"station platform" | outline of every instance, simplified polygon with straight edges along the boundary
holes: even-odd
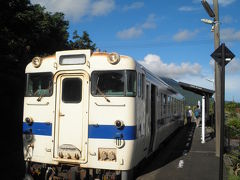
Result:
[[[203,145],[201,142],[201,127],[196,127],[194,122],[189,126],[185,126],[177,131],[171,138],[168,142],[164,143],[160,149],[139,169],[136,175],[135,179],[140,180],[157,180],[161,179],[174,180],[219,180],[219,158],[215,154],[215,139],[213,136],[213,129],[206,127],[206,141]],[[227,180],[227,174],[224,166],[223,179]]]

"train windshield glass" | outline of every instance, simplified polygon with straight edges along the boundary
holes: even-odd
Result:
[[[26,79],[27,80],[26,85],[26,91],[25,96],[30,97],[47,97],[52,95],[53,89],[52,83],[53,79],[53,77],[52,73],[30,73],[25,76],[27,76]]]
[[[94,71],[92,74],[92,87],[91,89],[92,95],[99,96],[136,96],[136,72],[134,71],[125,71],[121,70],[119,71]]]

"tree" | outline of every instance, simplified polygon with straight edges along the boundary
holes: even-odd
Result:
[[[88,33],[85,31],[84,30],[82,36],[79,36],[77,31],[76,29],[73,33],[73,40],[75,41],[70,40],[69,43],[69,49],[92,49],[90,50],[95,51],[96,49],[96,44],[92,42],[90,38]]]
[[[38,5],[32,5],[29,0],[10,0],[8,1],[1,1],[0,20],[0,46],[3,51],[1,54],[1,60],[5,60],[9,63],[10,61],[14,62],[18,62],[25,66],[34,56],[39,55],[51,54],[58,50],[64,50],[68,45],[68,21],[64,20],[64,13],[55,13],[53,14],[45,11],[45,8]]]
[[[58,50],[65,50],[68,46],[68,21],[64,20],[64,13],[53,13],[46,12],[44,8],[39,5],[32,5],[29,0],[0,0],[0,7],[0,69],[1,85],[0,92],[2,107],[2,118],[6,120],[2,122],[2,127],[7,127],[12,132],[10,136],[2,136],[2,146],[8,148],[3,148],[3,154],[9,154],[2,159],[4,166],[3,170],[8,177],[2,179],[22,179],[24,172],[23,150],[22,133],[23,102],[25,78],[24,71],[26,64],[30,62],[32,58],[37,55],[45,55],[54,53]],[[14,173],[9,172],[9,167],[14,168]]]

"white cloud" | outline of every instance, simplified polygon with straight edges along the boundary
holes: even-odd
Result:
[[[219,0],[219,4],[223,6],[226,6],[231,4],[236,1],[234,0]],[[212,2],[212,1],[211,0],[211,2]]]
[[[144,2],[134,2],[131,4],[127,4],[129,5],[124,6],[123,10],[126,11],[135,9],[139,9],[143,7],[144,6]]]
[[[232,61],[227,64],[226,69],[227,73],[240,73],[240,60],[235,58],[232,60]]]
[[[144,60],[140,61],[139,62],[144,66],[157,75],[172,78],[178,81],[184,82],[190,84],[214,90],[214,83],[210,82],[205,79],[210,79],[214,78],[212,74],[206,73],[205,75],[201,75],[203,74],[201,65],[200,65],[196,63],[192,64],[183,62],[179,65],[172,63],[168,64],[163,62],[159,56],[153,54],[149,54],[144,57]],[[232,100],[234,96],[234,100],[240,102],[239,89],[240,91],[240,83],[238,83],[240,78],[240,64],[239,59],[235,59],[231,62],[232,64],[230,68],[230,63],[226,66],[225,91],[225,99],[228,100]],[[214,60],[209,61],[212,67],[214,64]],[[230,69],[236,73],[230,73],[229,71]],[[208,78],[211,77],[213,78]]]
[[[226,72],[226,73],[231,74],[233,74],[240,73],[240,59],[235,58],[225,66]],[[214,71],[214,65],[215,61],[212,59],[211,58],[209,65],[210,63],[210,65]]]
[[[185,12],[189,12],[198,10],[199,9],[191,6],[182,6],[177,10]]]
[[[178,42],[180,42],[190,40],[194,38],[198,33],[199,32],[198,30],[192,31],[194,32],[187,30],[183,30],[179,32],[173,36],[173,39]]]
[[[232,100],[233,96],[236,101],[240,102],[239,89],[240,91],[240,83],[238,83],[240,78],[240,60],[235,58],[229,63],[227,65],[225,68],[226,68],[225,77],[225,92],[226,100]],[[215,62],[212,58],[210,61],[210,64],[214,72],[214,62]]]
[[[143,32],[141,28],[131,27],[132,28],[125,29],[121,31],[117,32],[117,37],[119,37],[121,39],[130,39],[139,37]]]
[[[236,83],[239,82],[240,75],[226,75],[225,83],[225,87],[227,91],[238,91],[239,94],[240,87],[240,83]]]
[[[145,22],[143,23],[142,28],[147,29],[152,29],[156,28],[157,24],[156,26],[156,18],[155,14],[150,14]]]
[[[240,31],[236,31],[235,29],[231,28],[225,28],[227,29],[222,29],[220,32],[220,37],[222,41],[240,41]]]
[[[108,14],[109,13],[113,10],[115,6],[115,2],[112,0],[100,0],[93,2],[91,9],[92,9],[91,11],[91,15],[95,16],[99,16]]]
[[[134,26],[117,32],[117,37],[121,39],[131,39],[139,37],[143,34],[144,30],[148,29],[152,29],[156,28],[156,25],[157,27],[155,20],[156,22],[156,16],[154,14],[150,14],[147,18],[146,20],[143,24]]]
[[[184,62],[179,65],[172,63],[168,64],[163,62],[159,56],[157,55],[151,54],[149,54],[145,56],[143,61],[139,61],[141,64],[156,74],[160,76],[171,77],[169,78],[179,79],[185,76],[189,75],[200,76],[201,74],[201,65],[200,65],[196,63],[193,64],[187,63]]]
[[[113,0],[64,0],[31,0],[31,3],[35,4],[39,4],[46,7],[46,10],[52,12],[63,12],[66,16],[66,17],[71,19],[74,21],[78,21],[82,19],[83,17],[100,16],[105,15],[109,13],[114,9],[115,5],[115,1]]]
[[[214,63],[215,63],[214,59],[211,59],[209,63],[212,68],[214,69]]]
[[[233,18],[229,15],[226,15],[221,18],[221,22],[225,24],[229,24],[233,22]]]
[[[225,97],[226,95],[225,99],[228,100],[232,100],[234,97],[234,100],[240,102],[239,89],[240,91],[240,83],[238,83],[240,78],[240,74],[230,75],[227,74],[225,80]]]

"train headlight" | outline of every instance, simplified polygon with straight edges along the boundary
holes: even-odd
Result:
[[[115,123],[114,123],[117,129],[121,129],[125,126],[124,125],[123,121],[120,120],[116,120]]]
[[[116,161],[116,149],[114,148],[99,148],[98,151],[98,160],[103,161]]]
[[[42,59],[39,57],[35,57],[32,59],[32,63],[35,68],[41,67],[40,66],[42,62]]]
[[[33,121],[33,119],[29,117],[26,117],[25,120],[28,125],[32,125]]]
[[[114,161],[116,158],[116,154],[114,153],[116,152],[110,151],[109,150],[108,155],[109,160]]]
[[[103,151],[100,153],[100,159],[104,161],[105,160],[109,157],[107,157],[107,152]]]
[[[118,53],[114,53],[114,52],[110,54],[109,53],[108,62],[111,64],[117,64],[120,60],[120,55]]]

